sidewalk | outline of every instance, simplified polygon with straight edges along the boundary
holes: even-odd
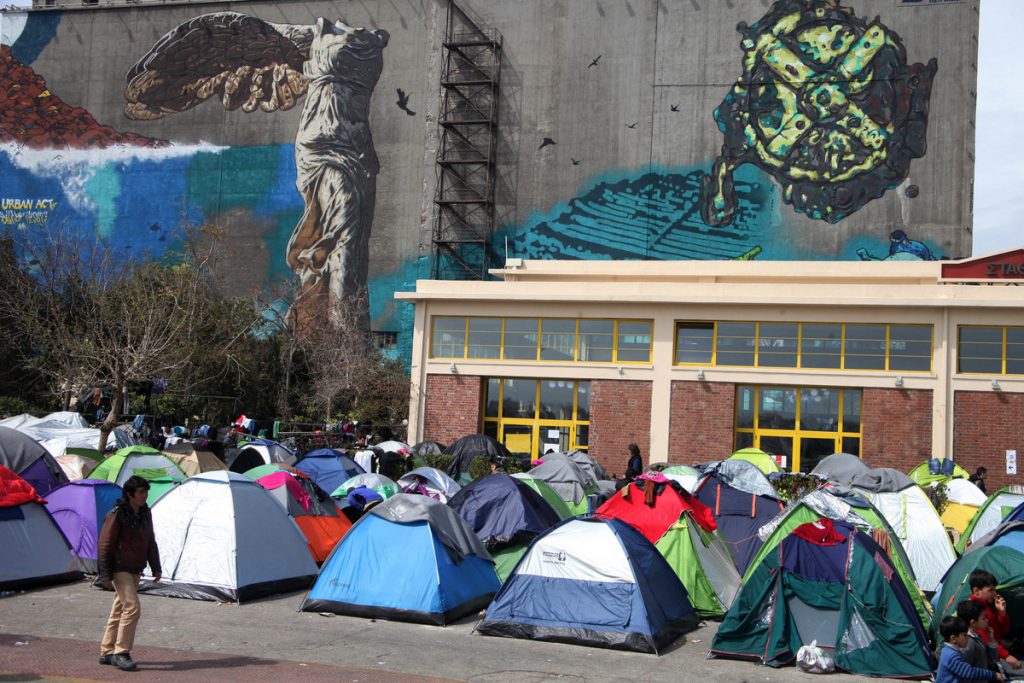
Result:
[[[288,682],[334,681],[340,683],[445,683],[451,679],[423,677],[386,671],[218,654],[203,653],[155,647],[137,647],[132,654],[139,667],[139,672],[122,672],[115,667],[99,665],[97,645],[88,641],[0,634],[0,681],[50,681],[59,682],[143,680],[148,681],[180,681],[213,680],[226,682],[257,683],[261,681]]]

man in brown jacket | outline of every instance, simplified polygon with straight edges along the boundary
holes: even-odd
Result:
[[[150,486],[147,480],[139,476],[131,476],[123,486],[123,496],[105,518],[98,544],[98,575],[102,586],[116,592],[100,648],[99,664],[113,665],[124,671],[135,671],[137,667],[130,654],[138,621],[141,613],[137,590],[141,573],[148,563],[157,582],[161,579],[160,559],[149,508],[146,502]]]

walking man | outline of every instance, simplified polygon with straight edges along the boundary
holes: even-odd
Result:
[[[150,486],[147,480],[139,476],[132,476],[124,484],[122,497],[105,518],[98,544],[98,578],[105,589],[113,589],[116,593],[100,646],[99,664],[113,665],[124,671],[135,671],[137,667],[130,654],[133,645],[136,628],[141,613],[137,590],[141,573],[148,562],[156,582],[161,580],[161,566],[149,507],[146,502]]]

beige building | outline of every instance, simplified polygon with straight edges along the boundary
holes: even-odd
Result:
[[[481,430],[503,441],[512,451],[537,456],[551,450],[586,449],[613,472],[623,472],[628,442],[637,442],[648,460],[689,463],[721,458],[740,446],[756,446],[774,455],[786,469],[809,471],[822,456],[841,451],[856,453],[875,466],[891,466],[905,471],[929,457],[951,456],[965,468],[987,465],[992,483],[1013,478],[1013,451],[1024,453],[1024,288],[1024,249],[962,261],[776,262],[705,261],[657,262],[510,261],[493,282],[419,281],[415,292],[395,295],[416,304],[409,439],[446,441]]]

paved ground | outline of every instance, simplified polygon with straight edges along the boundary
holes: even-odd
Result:
[[[98,644],[112,596],[81,582],[0,597],[0,683],[15,681],[109,681],[113,680],[182,681],[331,681],[345,683],[390,683],[460,681],[475,683],[538,683],[558,680],[577,683],[715,681],[758,683],[765,681],[823,681],[822,677],[802,673],[792,667],[778,670],[738,661],[705,658],[716,624],[707,624],[679,640],[660,656],[549,643],[486,637],[472,633],[475,617],[446,628],[297,612],[303,594],[295,593],[234,605],[142,595],[143,614],[133,654],[141,669],[133,675],[97,664]],[[837,673],[827,677],[829,683],[863,682],[864,678]]]

